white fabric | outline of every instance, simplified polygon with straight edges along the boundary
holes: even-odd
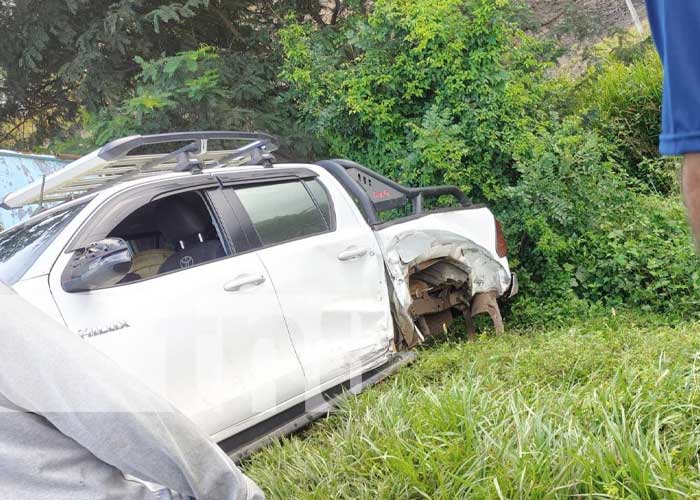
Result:
[[[101,499],[146,500],[162,498],[193,497],[199,500],[263,500],[263,494],[255,484],[243,475],[215,444],[170,404],[125,373],[110,359],[0,284],[0,445],[0,500],[97,500]],[[142,482],[125,479],[125,474],[166,487],[155,493]]]

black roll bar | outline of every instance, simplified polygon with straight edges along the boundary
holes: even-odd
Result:
[[[324,160],[316,163],[334,176],[343,187],[351,196],[357,200],[360,209],[369,225],[373,225],[380,222],[377,212],[370,198],[360,185],[353,180],[347,173],[345,168],[341,164],[334,160]]]
[[[377,180],[402,194],[406,199],[411,201],[414,215],[423,213],[423,200],[427,197],[435,197],[445,195],[450,195],[456,198],[463,207],[471,206],[472,202],[458,187],[451,185],[420,187],[407,187],[381,175],[365,166],[346,159],[334,159],[317,162],[317,164],[333,175],[341,184],[358,202],[361,210],[367,221],[371,225],[380,223],[376,206],[368,194],[348,173],[347,169],[354,169],[368,176]]]

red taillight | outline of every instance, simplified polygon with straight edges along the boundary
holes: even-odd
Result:
[[[507,245],[500,222],[494,218],[495,222],[496,230],[496,252],[499,257],[506,257],[508,254],[508,250]]]

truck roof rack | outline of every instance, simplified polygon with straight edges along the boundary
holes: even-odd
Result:
[[[118,139],[87,155],[69,164],[63,168],[5,196],[1,206],[7,209],[19,208],[25,205],[63,202],[101,190],[116,183],[168,172],[200,171],[206,168],[215,168],[227,166],[264,164],[271,166],[274,159],[271,154],[278,149],[277,141],[268,134],[253,132],[210,131],[206,132],[183,132],[129,137]]]

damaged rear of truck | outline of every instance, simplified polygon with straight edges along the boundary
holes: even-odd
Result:
[[[470,339],[477,333],[473,318],[481,313],[489,316],[497,333],[502,332],[504,327],[497,299],[513,297],[518,291],[517,276],[509,270],[507,247],[500,223],[486,206],[473,204],[460,189],[454,186],[439,186],[419,188],[408,188],[382,176],[368,168],[348,160],[335,159],[317,163],[335,177],[351,195],[368,224],[372,227],[382,250],[389,284],[395,327],[394,347],[398,350],[410,349],[431,336],[445,332],[457,315],[464,318]],[[424,200],[441,196],[453,196],[459,203],[459,207],[424,210]],[[404,215],[387,221],[382,215],[393,211]],[[410,203],[410,213],[403,212]]]

